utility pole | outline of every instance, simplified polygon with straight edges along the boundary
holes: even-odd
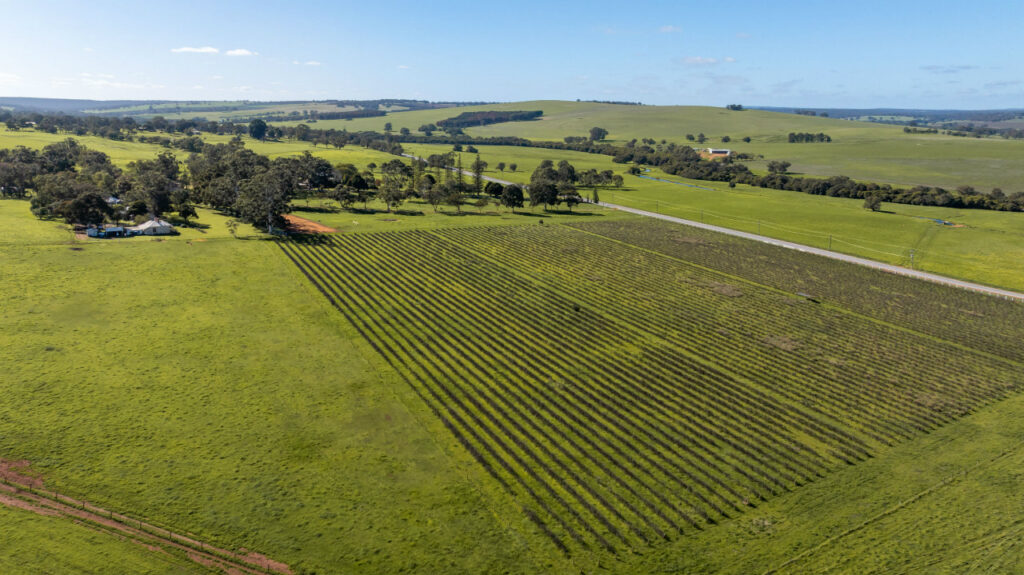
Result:
[[[914,249],[910,249],[910,268],[914,270],[914,259],[915,253]]]
[[[829,234],[828,241],[828,250],[831,251],[832,245],[832,236],[833,235]]]

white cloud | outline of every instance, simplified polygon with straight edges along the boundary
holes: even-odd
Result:
[[[682,59],[682,63],[689,65],[701,66],[704,65],[713,65],[718,63],[718,59],[711,57],[706,57],[690,56]]]
[[[84,47],[83,50],[85,52],[92,52],[94,51],[92,47]]]
[[[743,32],[736,33],[736,38],[743,39],[751,38],[751,34]]]
[[[402,64],[400,65],[398,65],[397,68],[402,70],[409,69],[410,69],[410,66]]]
[[[736,62],[736,59],[732,57],[719,58],[713,57],[690,56],[681,59],[677,59],[676,63],[688,66],[714,66],[723,63],[732,63]]]
[[[301,62],[297,60],[293,60],[293,64],[295,65],[308,66],[321,66],[321,62],[312,60]]]
[[[659,28],[660,33],[672,33],[679,32],[682,30],[678,27],[673,25],[664,25]]]
[[[0,72],[0,86],[17,86],[22,83],[22,79],[19,75],[10,73],[4,73]]]
[[[220,51],[216,48],[208,46],[200,47],[192,47],[186,46],[184,47],[176,48],[171,50],[171,52],[176,53],[193,53],[212,54],[216,54]]]
[[[202,85],[194,85],[189,89],[194,90],[202,90],[206,88]]]
[[[223,76],[221,75],[215,75],[210,77],[213,80],[219,80],[223,79]]]
[[[112,79],[114,78],[114,75],[108,74],[100,74],[86,73],[82,72],[84,73],[80,73],[80,76],[84,78]]]
[[[228,50],[228,51],[224,53],[228,56],[257,56],[259,53],[242,48],[237,49]]]

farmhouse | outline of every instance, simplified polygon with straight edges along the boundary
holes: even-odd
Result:
[[[142,224],[128,228],[134,235],[168,235],[174,233],[174,227],[168,222],[155,218]]]
[[[700,150],[699,152],[702,157],[706,159],[723,159],[728,157],[732,154],[730,149],[709,148],[705,148]]]

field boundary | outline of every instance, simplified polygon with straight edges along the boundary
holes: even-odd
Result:
[[[984,285],[937,274],[907,268],[847,254],[741,231],[620,205],[604,202],[598,202],[599,206],[711,231],[812,254],[876,269],[887,272],[981,293],[992,296],[1024,302],[1024,293]]]
[[[93,505],[83,500],[78,500],[54,491],[41,489],[41,481],[11,472],[0,473],[0,505],[22,509],[45,516],[62,517],[138,543],[152,549],[173,550],[184,553],[189,560],[209,568],[216,568],[230,575],[239,574],[259,575],[266,574],[290,575],[292,571],[287,565],[256,553],[244,555],[211,545],[191,537]]]

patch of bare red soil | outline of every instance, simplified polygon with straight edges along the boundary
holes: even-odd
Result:
[[[304,218],[287,213],[284,217],[288,224],[288,231],[296,233],[309,234],[336,233],[338,230]]]

